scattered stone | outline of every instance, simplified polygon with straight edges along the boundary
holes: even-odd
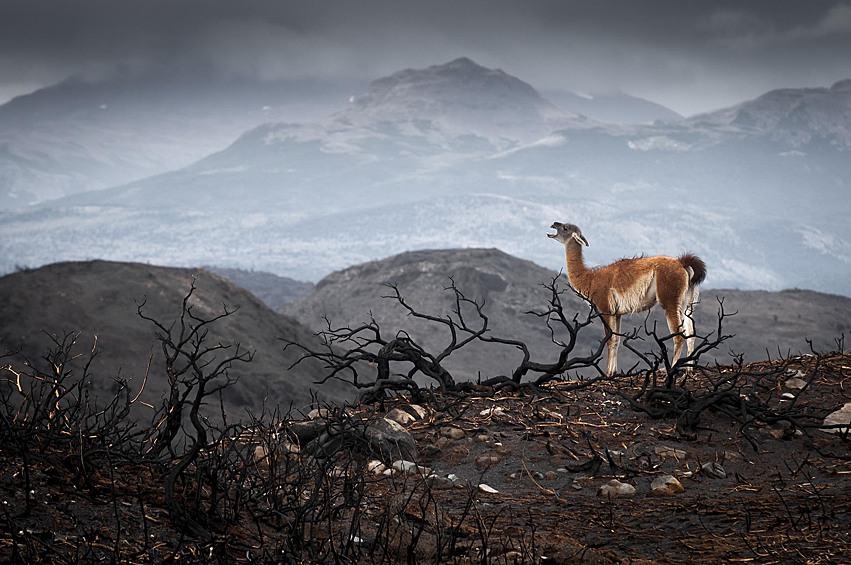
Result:
[[[548,480],[553,480],[557,478],[558,478],[558,473],[554,471],[551,470],[544,473],[544,478]]]
[[[478,467],[483,468],[490,467],[499,463],[502,461],[502,457],[495,455],[483,455],[476,458],[475,463]]]
[[[412,435],[398,422],[384,418],[381,418],[369,424],[365,431],[365,435],[373,452],[385,463],[399,459],[408,460],[416,460],[417,452],[417,445]]]
[[[286,430],[287,436],[302,445],[305,445],[317,438],[323,431],[328,423],[323,420],[313,419],[310,420],[287,422]]]
[[[308,419],[312,420],[319,419],[328,419],[332,414],[331,410],[327,408],[316,408],[311,410],[308,415]]]
[[[656,454],[664,458],[673,458],[679,460],[683,460],[687,458],[688,454],[686,451],[666,446],[656,446],[654,450]]]
[[[762,429],[763,433],[776,440],[780,440],[792,436],[792,426],[787,422],[780,422],[769,427]]]
[[[655,477],[651,484],[651,491],[655,494],[669,496],[684,491],[684,488],[678,479],[670,475]]]
[[[375,475],[379,475],[384,473],[388,469],[381,461],[373,459],[367,463],[367,468],[368,472],[370,472]]]
[[[583,488],[581,484],[575,480],[573,480],[570,486],[575,490],[579,491],[580,490]]]
[[[403,460],[398,460],[393,462],[392,469],[397,472],[409,475],[418,475],[427,476],[431,474],[431,470],[429,468],[420,466],[411,461]]]
[[[702,465],[701,468],[701,473],[708,477],[721,479],[726,478],[726,472],[719,462],[710,462]]]
[[[277,454],[281,455],[298,454],[300,451],[300,447],[296,444],[286,441],[272,446],[272,450]],[[254,452],[254,458],[255,462],[268,466],[270,451],[266,445],[256,445]]]
[[[459,440],[465,437],[465,433],[462,429],[455,427],[448,427],[441,430],[441,435],[450,439],[455,440]]]
[[[486,484],[483,483],[478,485],[478,489],[483,492],[491,494],[495,494],[499,492],[499,491],[490,486]]]
[[[418,420],[423,419],[428,415],[428,411],[423,407],[419,405],[415,404],[410,404],[403,407],[407,412],[411,413],[416,416]]]
[[[505,410],[501,407],[492,407],[481,411],[479,415],[482,416],[489,417],[498,416],[504,414]]]
[[[615,479],[613,479],[601,486],[598,492],[598,496],[603,496],[608,498],[629,497],[634,495],[636,491],[635,487],[627,483],[623,483]]]
[[[797,376],[788,379],[785,383],[785,387],[794,390],[798,390],[802,389],[807,385],[807,381]],[[799,370],[798,374],[801,374]]]
[[[399,408],[394,408],[386,414],[385,418],[395,421],[400,424],[405,425],[409,424],[420,419],[406,411]]]
[[[422,455],[426,457],[432,457],[438,455],[442,450],[438,445],[434,444],[428,444],[423,446],[421,450]]]
[[[781,400],[792,400],[796,398],[796,395],[792,393],[788,392],[785,392],[781,394]]]
[[[456,487],[455,482],[447,477],[442,477],[438,475],[432,474],[427,477],[429,480],[432,487],[438,489],[451,489]]]
[[[842,408],[829,414],[824,420],[824,426],[830,426],[846,424],[846,427],[841,427],[826,429],[823,431],[830,433],[839,433],[843,434],[848,432],[847,424],[851,424],[851,402],[845,404]]]

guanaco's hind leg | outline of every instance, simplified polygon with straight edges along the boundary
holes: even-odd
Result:
[[[607,366],[607,375],[612,377],[618,370],[617,358],[621,328],[621,315],[603,315],[603,321],[607,328],[607,331],[612,331],[607,344],[608,351]]]
[[[696,339],[693,315],[694,307],[694,303],[697,298],[696,293],[696,289],[690,288],[686,296],[686,302],[682,318],[683,331],[685,335],[685,339],[687,346],[688,355],[691,356],[695,348]],[[692,367],[688,366],[685,370],[688,375],[692,372]]]
[[[684,328],[682,312],[677,308],[673,308],[665,311],[667,324],[670,332],[674,335],[673,339],[674,343],[674,349],[670,364],[675,364],[681,355],[685,339],[681,333],[686,329]]]
[[[689,317],[692,293],[688,285],[688,272],[684,270],[677,272],[676,276],[672,275],[667,278],[664,285],[657,286],[660,290],[664,289],[664,293],[660,292],[658,296],[659,302],[664,311],[669,331],[673,336],[674,348],[670,364],[676,364],[680,357],[686,340],[685,336],[693,336],[693,320]],[[688,340],[689,352],[693,347],[693,338]]]

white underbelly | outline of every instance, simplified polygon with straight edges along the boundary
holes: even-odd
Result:
[[[642,312],[650,309],[657,304],[656,278],[651,274],[638,280],[634,285],[627,289],[619,291],[614,289],[611,292],[611,302],[610,306],[614,312],[622,314]]]

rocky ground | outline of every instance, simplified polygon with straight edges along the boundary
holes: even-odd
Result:
[[[460,484],[477,485],[474,508],[492,531],[503,531],[512,547],[506,552],[553,562],[796,562],[807,563],[842,562],[851,558],[848,546],[851,517],[851,450],[847,439],[804,424],[823,424],[824,418],[850,400],[851,356],[827,358],[803,357],[789,363],[748,367],[749,373],[774,373],[759,391],[748,388],[747,394],[762,394],[767,405],[795,414],[801,429],[784,419],[770,424],[745,418],[745,424],[717,411],[704,412],[694,431],[678,430],[676,419],[653,419],[632,410],[622,395],[635,391],[640,383],[607,382],[577,389],[573,383],[557,383],[542,390],[453,399],[443,397],[427,418],[410,426],[422,453],[421,462],[440,474],[453,473]],[[464,507],[464,489],[441,491],[437,499],[460,515]],[[632,486],[623,494],[605,494],[613,482]],[[802,392],[796,379],[813,380]],[[703,377],[697,376],[691,386],[699,387]]]
[[[213,481],[197,489],[196,515],[178,520],[161,483],[170,466],[135,466],[116,459],[96,472],[86,472],[72,454],[30,453],[28,466],[9,444],[0,451],[6,473],[0,484],[5,529],[0,532],[0,558],[32,562],[74,562],[108,559],[126,562],[240,562],[297,562],[674,563],[842,563],[851,561],[851,443],[841,427],[825,428],[825,419],[851,401],[851,355],[828,354],[753,365],[701,370],[682,385],[690,394],[693,417],[657,417],[660,406],[683,408],[672,396],[630,402],[646,383],[641,375],[592,383],[554,382],[543,387],[495,390],[476,387],[464,393],[429,393],[418,399],[400,397],[373,404],[317,412],[313,420],[283,423],[289,434],[248,434],[239,442],[253,458],[242,468],[238,456],[227,459],[243,472],[230,488],[244,497],[223,497],[215,513]],[[742,400],[740,406],[720,401],[697,413],[695,402],[725,388]],[[191,479],[202,475],[200,462],[176,489],[184,508],[190,507]],[[387,472],[397,457],[411,459],[418,467]],[[400,450],[392,454],[375,447],[388,438]],[[386,416],[403,422],[374,432]]]

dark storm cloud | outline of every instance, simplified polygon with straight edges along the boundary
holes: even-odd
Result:
[[[654,99],[685,112],[721,107],[781,86],[826,85],[851,75],[851,0],[807,1],[636,2],[631,0],[593,2],[480,0],[366,1],[151,0],[132,2],[117,0],[70,0],[50,2],[4,0],[0,5],[0,94],[55,82],[73,73],[95,78],[117,72],[185,71],[203,69],[231,75],[253,75],[265,78],[355,76],[376,77],[402,68],[426,66],[464,55],[486,66],[499,67],[540,87],[596,91],[618,88]]]

